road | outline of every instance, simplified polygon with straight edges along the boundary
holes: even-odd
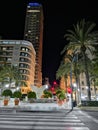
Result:
[[[64,110],[66,111],[48,111],[44,112],[38,111],[34,112],[7,112],[1,111],[0,114],[0,130],[90,130],[89,127],[89,125],[85,124],[84,120],[80,120],[82,119],[86,119],[85,116],[85,114],[81,113],[80,110],[76,110],[70,111]],[[93,130],[98,130],[98,126],[97,129],[95,129]]]
[[[75,112],[75,114],[78,118],[79,119],[91,130],[98,130],[98,111],[92,110],[79,110],[77,111],[76,109],[76,113],[74,110],[73,113]]]
[[[96,119],[98,119],[98,109],[97,111],[93,110],[85,110],[83,111],[90,115]]]

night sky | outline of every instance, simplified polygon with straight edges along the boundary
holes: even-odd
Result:
[[[96,29],[98,29],[98,7],[97,0],[63,0],[59,1],[55,0],[34,0],[36,1],[30,0],[9,0],[3,1],[5,0],[0,0],[0,34],[2,37],[2,39],[15,39],[19,40],[23,39],[24,29],[24,24],[25,19],[26,7],[28,2],[38,2],[42,4],[43,5],[44,15],[44,26],[43,45],[43,63],[42,68],[43,78],[45,77],[49,77],[51,83],[54,79],[55,81],[55,75],[60,63],[62,57],[60,53],[61,53],[62,50],[67,43],[66,39],[64,39],[64,35],[68,29],[73,29],[73,24],[75,24],[80,20],[83,18],[92,21],[96,23]]]

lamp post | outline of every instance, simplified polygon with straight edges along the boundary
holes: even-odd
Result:
[[[72,78],[72,71],[73,63],[76,57],[75,56],[77,55],[74,55],[71,62],[70,75],[70,86],[72,90],[71,97],[71,110],[73,110],[73,91]]]

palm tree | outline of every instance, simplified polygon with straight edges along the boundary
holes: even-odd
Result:
[[[94,50],[95,57],[93,59],[93,67],[92,71],[94,72],[92,72],[94,76],[95,74],[97,78],[98,76],[98,45],[95,46],[95,52]]]
[[[93,54],[94,48],[94,43],[95,45],[98,39],[98,34],[95,30],[94,32],[93,30],[96,25],[95,23],[88,21],[86,22],[84,18],[83,20],[82,20],[75,25],[73,25],[74,29],[74,31],[72,30],[68,30],[68,34],[65,34],[66,40],[70,41],[69,42],[68,45],[66,45],[61,53],[62,53],[62,54],[68,50],[77,50],[77,51],[82,53],[83,57],[83,59],[85,70],[86,79],[88,88],[88,100],[91,100],[90,84],[89,77],[88,66],[86,58],[88,55],[88,51],[91,54]]]
[[[3,82],[8,83],[9,83],[9,88],[11,88],[12,81],[13,83],[15,80],[15,75],[16,77],[15,73],[15,69],[14,66],[12,66],[4,65],[1,71],[1,72],[3,75],[2,76]]]
[[[70,68],[71,66],[69,62],[65,62],[64,59],[61,61],[61,63],[56,73],[56,79],[62,79],[60,78],[64,77],[66,88],[68,87],[67,84],[67,79],[70,73]],[[67,91],[67,90],[66,89],[66,91]]]
[[[95,46],[95,56],[92,63],[92,66],[90,66],[94,69],[90,69],[90,77],[91,83],[93,83],[95,94],[95,98],[97,98],[97,95],[96,90],[98,87],[98,46]]]
[[[22,86],[27,87],[28,86],[26,82],[23,80],[22,75],[20,72],[19,68],[17,67],[16,67],[14,72],[15,76],[14,79],[15,77],[15,86],[18,87],[18,86],[21,87]]]
[[[26,86],[28,85],[24,82],[26,81],[22,81],[22,74],[20,72],[18,67],[14,66],[5,65],[1,68],[3,69],[0,71],[1,76],[0,77],[2,83],[5,82],[3,83],[8,83],[9,84],[9,88],[11,88],[12,81],[13,82],[15,82],[15,85],[18,86],[18,85],[23,86],[21,85]]]
[[[71,54],[69,53],[65,55],[65,60],[66,58],[68,63],[69,61],[70,65],[70,77],[72,89],[75,90],[75,94],[76,92],[75,97],[77,93],[77,97],[75,98],[77,101],[77,103],[80,103],[81,101],[81,93],[80,82],[80,78],[79,77],[81,76],[79,76],[82,71],[83,73],[84,68],[83,70],[83,65],[81,61],[81,54],[76,52],[75,49],[73,52],[71,49]],[[74,78],[76,82],[75,81],[76,84],[76,88],[77,86],[76,90],[74,87],[73,89],[73,85],[72,78]]]

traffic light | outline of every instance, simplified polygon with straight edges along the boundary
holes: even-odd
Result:
[[[68,89],[67,87],[67,91],[70,95],[72,93],[72,89],[69,87]]]
[[[51,90],[54,91],[54,87],[51,87]]]
[[[58,83],[55,81],[54,80],[53,85],[56,85]]]

